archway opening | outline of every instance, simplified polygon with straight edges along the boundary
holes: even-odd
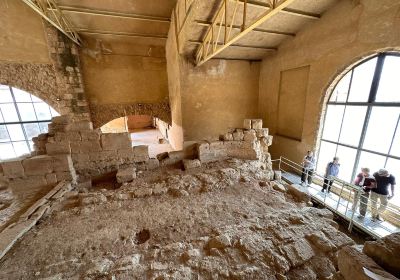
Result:
[[[369,167],[372,173],[384,167],[392,174],[400,179],[400,58],[400,54],[392,53],[381,53],[361,62],[345,73],[333,88],[328,101],[325,113],[318,155],[317,171],[324,174],[327,164],[336,156],[340,158],[341,165],[339,178],[351,183],[362,167]],[[391,202],[400,206],[400,196],[396,195]]]
[[[118,118],[111,121],[104,125],[100,128],[103,133],[112,133],[129,132],[133,146],[145,145],[149,146],[149,153],[150,157],[154,157],[160,153],[172,151],[173,149],[169,142],[168,133],[169,125],[160,119],[147,115],[131,115],[119,118]]]
[[[33,151],[33,145],[32,138],[48,131],[48,125],[51,121],[52,117],[59,116],[59,113],[41,99],[29,93],[16,88],[0,84],[0,160],[5,160],[22,156]]]

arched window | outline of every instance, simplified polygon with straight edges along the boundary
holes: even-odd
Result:
[[[51,120],[52,117],[60,115],[55,110],[43,101],[35,96],[16,88],[0,85],[0,160],[14,158],[31,152],[33,148],[32,138],[42,133],[46,133],[48,129],[47,125]]]
[[[318,171],[324,174],[327,163],[336,155],[340,158],[341,165],[339,178],[351,182],[362,167],[369,167],[373,173],[381,168],[385,168],[400,180],[400,54],[384,53],[375,56],[357,65],[344,75],[334,88],[328,101],[319,152],[318,163]]]

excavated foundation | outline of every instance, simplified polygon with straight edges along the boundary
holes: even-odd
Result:
[[[38,225],[28,232],[6,255],[0,263],[0,279],[340,279],[337,270],[337,251],[344,246],[354,244],[353,240],[338,230],[330,212],[310,207],[304,202],[297,202],[279,182],[271,181],[272,173],[263,162],[229,159],[204,165],[185,171],[168,167],[163,167],[150,171],[140,171],[132,182],[121,184],[116,182],[100,183],[89,189],[81,188],[70,191],[54,203]]]

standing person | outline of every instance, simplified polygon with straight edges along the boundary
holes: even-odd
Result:
[[[371,195],[372,205],[372,219],[377,220],[384,221],[380,216],[386,209],[388,202],[394,195],[394,187],[396,183],[394,176],[389,173],[386,169],[380,169],[379,171],[374,173],[373,175],[376,181],[376,188],[372,189]],[[389,194],[389,190],[388,188],[390,184],[391,190],[391,194]],[[377,205],[379,199],[380,205],[378,209]]]
[[[339,159],[338,157],[334,157],[332,162],[329,162],[326,169],[324,182],[322,192],[325,192],[326,189],[329,194],[333,183],[334,179],[333,177],[337,177],[337,176],[339,173],[340,164],[339,163]]]
[[[361,173],[358,174],[354,182],[354,184],[361,187],[362,188],[362,192],[360,198],[359,210],[360,216],[359,214],[358,218],[363,219],[364,218],[367,211],[368,203],[369,198],[371,189],[376,188],[376,182],[374,177],[370,176],[370,169],[368,168],[361,168]]]
[[[302,164],[303,166],[302,170],[301,183],[302,185],[306,184],[306,180],[310,186],[312,181],[312,177],[315,167],[315,158],[313,152],[314,151],[308,151],[306,156],[305,156]]]

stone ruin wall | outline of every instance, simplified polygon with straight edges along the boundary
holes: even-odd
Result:
[[[92,178],[120,170],[128,168],[134,168],[134,172],[138,170],[149,170],[158,167],[182,163],[185,169],[199,166],[203,163],[222,160],[232,157],[242,159],[265,161],[269,170],[273,170],[267,147],[272,144],[272,136],[268,136],[268,128],[262,128],[262,120],[245,120],[244,128],[234,129],[222,136],[220,141],[210,142],[201,141],[193,143],[189,148],[195,152],[175,151],[160,154],[155,158],[149,158],[148,146],[138,146],[132,147],[129,133],[101,133],[99,129],[93,129],[92,123],[88,121],[74,121],[68,114],[60,117],[55,117],[49,125],[49,132],[33,138],[35,151],[29,156],[7,161],[1,162],[1,181],[4,186],[12,184],[25,184],[38,186],[53,185],[64,180],[76,183],[90,182]]]

